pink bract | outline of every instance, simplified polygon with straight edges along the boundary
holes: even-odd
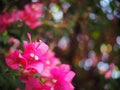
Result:
[[[16,10],[18,9],[13,10],[10,14],[5,11],[4,11],[2,15],[0,15],[0,30],[1,32],[5,31],[5,29],[9,26],[10,26],[11,23],[15,23],[19,21],[22,21],[23,22],[31,28],[29,29],[34,29],[42,24],[40,19],[42,16],[42,7],[43,5],[39,3],[34,3],[30,4],[26,4],[24,8],[24,10]]]
[[[75,75],[76,74],[72,71],[70,69],[69,65],[65,64],[62,64],[59,66],[54,67],[51,71],[51,75],[45,83],[48,85],[50,85],[53,89],[54,90],[74,90],[74,88],[72,84],[71,83],[72,80]]]
[[[17,10],[13,10],[10,15],[9,23],[10,21],[10,23],[14,23],[18,21],[22,21],[24,16],[24,15],[23,11]]]
[[[24,66],[25,62],[24,60],[19,58],[20,56],[21,58],[21,55],[17,49],[16,51],[12,52],[9,53],[5,58],[7,65],[12,69],[16,69],[17,70],[18,69],[20,64],[23,64]]]
[[[3,17],[4,16],[0,15],[0,32],[6,31],[5,30],[7,27],[8,26],[4,23],[3,18]]]
[[[25,16],[23,20],[24,20],[24,21],[31,29],[35,29],[37,26],[41,25],[40,17],[42,16],[42,4],[38,3],[32,3],[34,4],[29,4],[25,5],[24,16]]]
[[[29,4],[25,5],[25,12],[31,14],[31,16],[34,16],[36,18],[40,18],[42,15],[42,9],[43,5],[39,3],[31,3],[33,4]]]
[[[1,15],[0,16],[0,32],[6,31],[5,30],[10,24],[8,20],[10,19],[8,18],[10,18],[8,13],[6,12],[5,12]]]
[[[20,79],[24,84],[25,82],[25,90],[74,90],[74,86],[72,84],[72,80],[75,75],[76,74],[72,71],[71,70],[69,65],[65,64],[61,64],[60,59],[56,57],[54,52],[50,50],[48,46],[43,42],[42,41],[38,41],[32,42],[31,37],[31,36],[28,32],[28,37],[30,40],[30,42],[26,41],[24,41],[24,48],[23,53],[21,53],[17,50],[10,52],[9,53],[6,57],[6,62],[8,66],[12,69],[18,70],[20,78]],[[12,37],[10,41],[14,40],[13,39]]]

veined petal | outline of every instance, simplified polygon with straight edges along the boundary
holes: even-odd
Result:
[[[43,55],[44,54],[48,51],[48,44],[47,46],[44,42],[40,41],[41,42],[35,42],[35,47],[41,51],[40,53]]]

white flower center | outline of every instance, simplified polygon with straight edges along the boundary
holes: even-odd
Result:
[[[49,60],[48,60],[46,60],[46,64],[48,64],[49,66],[50,62]]]
[[[34,57],[35,60],[39,60],[39,57],[37,56]]]
[[[31,57],[36,60],[39,60],[39,57],[33,53],[30,53],[30,57]]]
[[[55,83],[58,81],[56,79],[52,79],[52,82]]]
[[[35,56],[34,53],[31,53],[30,56],[33,57]]]

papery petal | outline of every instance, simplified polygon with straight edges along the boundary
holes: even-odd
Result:
[[[25,41],[23,41],[24,46],[25,48],[28,44],[28,41],[23,40]]]
[[[41,76],[46,77],[50,77],[51,73],[50,75],[50,67],[46,67],[41,74]]]
[[[39,49],[41,54],[43,55],[44,54],[48,51],[48,44],[47,46],[44,42],[40,41],[41,42],[35,42],[35,48]]]
[[[26,59],[20,54],[19,55],[20,64],[21,64],[24,69],[28,63]]]
[[[9,14],[6,12],[3,13],[5,14],[0,15],[0,32],[6,31],[5,30],[10,24],[8,20],[9,20]]]
[[[35,47],[33,43],[27,43],[25,40],[24,43],[25,47],[24,45],[25,50],[24,48],[24,54],[31,52],[30,51],[30,50],[33,51],[35,50]]]
[[[28,69],[31,70],[29,69],[37,70],[38,73],[41,73],[43,71],[44,67],[43,63],[39,62],[38,63],[34,63],[28,66],[27,67],[27,71]]]
[[[65,73],[64,73],[57,67],[56,67],[52,69],[51,72],[52,76],[56,79],[59,80],[64,79]]]
[[[8,54],[5,58],[7,64],[10,68],[14,69],[18,69],[20,62],[19,57],[19,53],[20,55],[19,51],[16,50],[15,52],[11,53]]]
[[[9,24],[9,18],[10,18],[9,14],[5,11],[3,17],[3,21],[5,24],[9,26],[10,22]]]
[[[54,66],[60,64],[61,63],[59,58],[56,58],[56,56],[53,60],[53,64]]]
[[[26,83],[25,88],[25,90],[34,90],[36,89],[34,88],[39,86],[39,79],[37,78],[33,78],[29,79]]]
[[[69,72],[70,70],[70,66],[66,64],[62,64],[61,63],[60,68],[63,72]]]
[[[41,22],[39,18],[42,16],[42,5],[39,3],[35,3],[33,4],[29,4],[25,5],[25,9],[24,14],[25,14],[24,21],[31,29],[35,29],[37,27],[41,25]]]
[[[76,74],[72,71],[70,71],[70,72],[66,74],[65,79],[65,81],[70,82],[71,82],[73,78],[75,75]]]
[[[32,21],[28,20],[25,22],[31,29],[34,29],[39,26],[41,25],[41,21],[37,20],[34,21],[30,20]]]
[[[21,17],[23,16],[23,12],[18,10],[13,10],[11,14],[9,15],[11,15],[9,21],[10,23],[14,23],[20,20],[22,20]]]
[[[55,56],[55,53],[53,51],[49,50],[48,49],[47,56],[46,54],[47,58],[51,58]]]
[[[69,82],[70,90],[74,90],[74,87],[71,82],[70,84]]]
[[[27,35],[31,43],[31,34],[29,33],[27,33]]]
[[[60,81],[56,82],[56,83],[54,87],[54,90],[72,90],[72,89],[69,84],[68,82],[64,81]]]

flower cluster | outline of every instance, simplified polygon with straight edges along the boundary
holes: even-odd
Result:
[[[29,33],[28,36],[30,40],[30,42],[26,41],[24,41],[24,50],[23,52],[18,50],[13,51],[8,53],[8,55],[4,58],[6,58],[6,62],[7,64],[11,69],[18,70],[20,78],[20,79],[24,84],[25,82],[25,90],[74,90],[74,87],[71,82],[75,74],[74,72],[70,70],[70,66],[66,64],[61,64],[59,59],[56,56],[55,58],[55,53],[51,50],[49,48],[45,43],[41,41],[37,41],[33,42],[31,41],[31,37]]]
[[[41,25],[41,21],[39,20],[42,15],[42,4],[38,3],[33,3],[31,4],[26,4],[24,8],[24,10],[17,10],[17,9],[12,11],[10,14],[5,11],[4,12],[1,16],[0,14],[0,31],[5,31],[6,28],[9,27],[11,23],[14,23],[18,21],[22,21],[23,22],[31,28],[29,29],[34,29],[40,25]]]

